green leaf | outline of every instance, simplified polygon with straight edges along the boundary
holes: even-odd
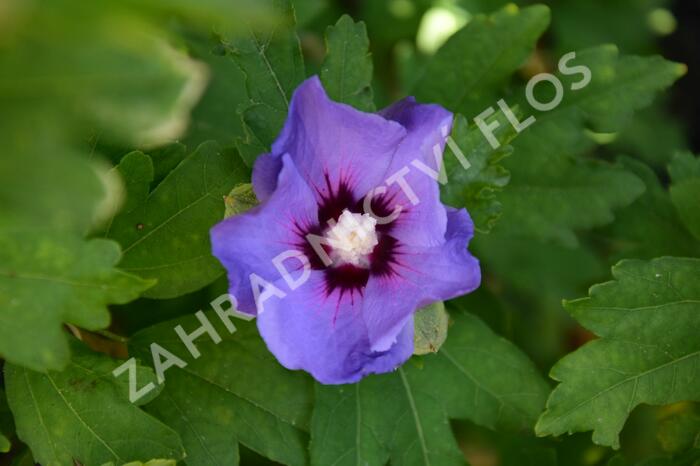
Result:
[[[508,165],[513,176],[509,185],[499,196],[503,206],[503,214],[495,231],[550,240],[556,240],[571,247],[577,244],[576,230],[590,229],[614,221],[613,211],[630,204],[644,192],[644,185],[640,179],[620,166],[599,161],[580,159],[561,154],[556,155],[548,153],[545,149],[537,153],[521,153],[516,150],[515,158],[521,157],[517,168]]]
[[[561,296],[566,296],[584,289],[593,281],[605,276],[607,272],[602,260],[598,258],[593,249],[582,245],[575,248],[532,238],[493,234],[477,236],[470,247],[483,263],[488,265],[488,270],[516,291],[537,298],[556,298],[557,313],[560,313]]]
[[[197,59],[206,63],[210,71],[210,81],[204,94],[199,102],[192,112],[190,125],[186,136],[183,141],[188,147],[195,147],[208,140],[215,140],[225,147],[235,145],[237,139],[243,135],[243,126],[240,114],[236,111],[249,100],[245,87],[245,75],[234,61],[227,55],[225,47],[220,36],[199,35],[189,34],[187,38],[187,44],[191,54]]]
[[[646,184],[646,191],[635,202],[617,212],[615,222],[604,229],[602,237],[609,242],[616,258],[632,258],[649,259],[665,255],[680,256],[693,256],[700,255],[700,245],[683,224],[666,190],[661,184],[656,174],[642,162],[626,157],[621,157],[620,162],[627,170],[640,178]]]
[[[9,439],[2,434],[0,432],[0,453],[6,453],[10,451],[11,445]]]
[[[324,11],[329,8],[328,0],[294,0],[294,9],[297,22],[301,27],[309,26],[310,27],[314,25],[313,21]]]
[[[375,110],[373,99],[371,84],[373,69],[365,23],[361,22],[355,23],[349,15],[343,15],[334,26],[329,26],[326,31],[326,43],[327,53],[321,69],[320,77],[329,96],[332,100],[348,104],[360,110],[370,112]]]
[[[580,65],[589,68],[592,80],[584,87],[577,90],[572,89],[573,84],[582,81],[581,73],[568,74],[556,73],[564,88],[563,99],[557,107],[547,112],[534,112],[537,121],[522,133],[515,145],[517,150],[520,146],[532,150],[543,147],[542,141],[551,140],[545,148],[549,151],[570,154],[580,154],[592,146],[592,142],[585,143],[584,129],[588,128],[598,133],[611,133],[621,130],[636,110],[649,106],[657,93],[669,87],[686,72],[685,66],[657,57],[619,56],[618,49],[610,44],[577,52],[568,66]],[[537,86],[533,94],[538,100],[546,102],[551,100],[551,95],[547,95],[547,86]],[[525,100],[521,98],[523,108],[530,108]],[[521,88],[521,96],[526,96]]]
[[[70,323],[89,330],[103,329],[109,325],[110,319],[106,304],[123,304],[136,298],[153,283],[128,274],[114,268],[120,257],[120,249],[115,242],[99,239],[86,242],[73,236],[41,231],[0,231],[0,353],[8,361],[41,371],[49,369],[60,370],[68,363],[69,352],[62,326],[63,322]]]
[[[194,315],[160,324],[135,334],[130,343],[133,352],[145,359],[151,359],[151,344],[155,342],[187,363],[185,368],[171,367],[165,374],[165,386],[160,396],[147,406],[147,410],[180,433],[187,453],[186,462],[189,466],[238,465],[238,442],[272,460],[291,465],[307,464],[308,427],[312,401],[311,379],[305,373],[289,371],[280,366],[260,338],[254,323],[237,320],[233,322],[238,330],[230,334],[215,313],[205,314],[223,340],[216,345],[206,334],[194,341],[202,356],[195,360],[172,329],[180,324],[188,334],[203,325]]]
[[[516,135],[515,129],[505,121],[505,117],[500,113],[487,120],[487,125],[499,120],[500,125],[494,132],[494,136],[501,144],[499,148],[494,149],[476,127],[470,127],[466,119],[461,115],[456,115],[451,135],[443,159],[448,181],[441,189],[441,197],[444,202],[455,207],[466,207],[475,224],[476,231],[487,234],[500,218],[502,207],[497,195],[509,182],[510,174],[501,164],[502,159],[512,154],[512,147],[507,145]]]
[[[700,241],[700,158],[695,157],[689,153],[678,153],[669,166],[669,170],[672,180],[670,191],[671,199],[680,217],[690,232]]]
[[[316,385],[316,402],[312,423],[311,457],[314,465],[386,464],[389,459],[392,465],[464,464],[464,460],[452,435],[448,418],[466,419],[491,428],[518,429],[530,426],[540,412],[549,389],[531,362],[512,344],[496,335],[482,322],[464,311],[454,314],[455,323],[450,329],[450,336],[438,353],[415,358],[393,373],[367,377],[357,384],[340,386]]]
[[[250,102],[242,111],[242,115],[246,137],[237,144],[240,153],[245,162],[251,166],[257,156],[268,148],[281,129],[286,118],[292,93],[305,77],[304,65],[299,39],[294,29],[294,15],[293,8],[289,0],[273,0],[274,10],[279,16],[271,29],[263,33],[252,31],[246,36],[227,40],[223,43],[227,52],[236,62],[246,76],[246,88]]]
[[[565,244],[574,245],[576,241],[574,230],[588,229],[613,222],[613,211],[629,204],[645,189],[639,179],[618,167],[572,158],[596,146],[587,134],[586,129],[609,133],[621,129],[634,111],[649,104],[655,93],[671,85],[683,72],[682,66],[659,58],[624,57],[619,59],[617,49],[611,46],[603,46],[578,53],[570,65],[585,65],[590,69],[592,79],[586,87],[572,91],[570,86],[581,79],[580,75],[558,75],[565,89],[564,97],[559,106],[549,112],[535,114],[537,121],[524,131],[513,143],[516,155],[504,161],[506,168],[510,170],[512,177],[509,187],[501,196],[504,214],[498,230],[545,239],[557,239]]]
[[[209,239],[209,229],[224,217],[224,197],[234,185],[247,179],[248,173],[241,163],[237,163],[235,154],[221,150],[216,143],[205,143],[189,156],[174,170],[136,207],[117,216],[114,220],[107,236],[118,241],[122,245],[124,253],[119,266],[124,270],[159,282],[144,295],[153,298],[171,298],[202,288],[213,281],[223,273],[221,266],[211,253]],[[148,173],[147,163],[143,160],[138,178],[146,181]]]
[[[157,149],[152,149],[147,152],[150,157],[153,165],[153,179],[150,185],[152,189],[162,182],[188,155],[187,148],[185,145],[176,142],[161,147]]]
[[[120,465],[129,461],[155,457],[181,459],[184,453],[178,434],[147,414],[129,401],[129,388],[127,379],[113,377],[112,372],[121,362],[88,350],[82,343],[72,340],[72,360],[64,371],[42,374],[11,364],[5,366],[5,376],[9,403],[15,418],[19,438],[30,446],[35,460],[41,464],[68,466],[78,463],[88,465],[102,464],[110,460]],[[139,383],[153,382],[155,378],[153,372],[140,366],[137,370]]]
[[[565,52],[582,49],[593,44],[611,42],[619,45],[622,49],[636,53],[656,49],[655,44],[659,39],[648,22],[653,8],[661,7],[665,4],[652,1],[622,0],[614,3],[593,1],[567,4],[565,8],[558,8],[553,18],[552,30],[553,46],[559,51]],[[605,11],[601,11],[603,4]]]
[[[659,56],[646,57],[632,56],[623,56],[618,59],[610,82],[605,82],[599,87],[593,85],[574,97],[574,101],[587,113],[587,117],[592,121],[594,130],[607,133],[620,130],[636,110],[649,106],[653,101],[655,94],[666,89],[687,72],[687,67],[681,64],[668,61]],[[551,113],[547,118],[556,118]]]
[[[630,412],[639,404],[662,405],[684,400],[700,400],[700,385],[698,381],[698,362],[700,358],[700,341],[697,336],[700,325],[700,259],[660,258],[648,262],[634,260],[622,261],[613,268],[614,281],[594,286],[590,291],[590,297],[564,303],[567,310],[585,327],[601,337],[566,356],[552,368],[551,377],[561,382],[547,401],[547,408],[535,427],[538,435],[557,435],[567,432],[593,430],[593,442],[619,448],[618,436]]]
[[[411,375],[413,367],[404,365],[391,375],[371,376],[356,384],[340,386],[316,385],[316,400],[313,419],[311,449],[312,465],[324,465],[335,464],[340,466],[361,464],[424,465],[461,465],[466,464],[452,434],[446,413],[434,392],[416,387]]]
[[[521,9],[511,3],[500,11],[490,16],[479,15],[474,18],[462,29],[453,35],[438,51],[428,64],[422,76],[417,82],[412,92],[420,101],[440,104],[454,111],[467,115],[476,115],[490,105],[494,105],[499,98],[504,95],[504,90],[514,71],[522,65],[531,53],[539,37],[549,25],[550,13],[546,6],[537,5]]]
[[[131,212],[141,204],[146,201],[149,193],[149,184],[153,181],[154,175],[153,164],[149,156],[137,151],[125,155],[120,162],[116,169],[124,181],[125,185],[125,190],[127,195],[126,200],[122,208],[122,212]]]
[[[479,425],[494,429],[515,430],[528,428],[540,413],[549,390],[548,385],[524,353],[509,341],[499,336],[477,318],[464,311],[458,311],[451,314],[455,322],[449,330],[450,336],[438,354],[424,357],[425,369],[417,372],[416,382],[428,392],[432,383],[440,387],[440,398],[450,416],[459,419],[468,419]]]
[[[153,181],[154,173],[153,164],[150,157],[139,151],[134,151],[124,156],[118,165],[111,170],[111,173],[116,174],[123,181],[124,192],[114,201],[122,205],[113,205],[111,209],[114,214],[108,221],[105,226],[104,236],[108,237],[112,227],[115,218],[119,211],[123,213],[128,213],[132,211],[144,202],[148,196],[150,183]]]
[[[204,32],[211,30],[222,30],[232,33],[240,33],[248,29],[252,26],[263,27],[269,22],[272,12],[267,2],[258,0],[202,0],[195,2],[187,0],[125,0],[117,3],[127,4],[135,10],[156,16],[160,15],[165,19],[171,19],[175,14],[178,19],[199,27]]]
[[[58,231],[71,231],[82,235],[87,232],[93,221],[97,204],[105,193],[94,166],[69,151],[55,150],[43,146],[34,150],[21,150],[11,146],[6,149],[10,152],[0,159],[0,229],[16,228],[22,225],[32,228],[52,228]]]
[[[470,245],[470,249],[484,267],[484,276],[489,278],[479,291],[458,299],[466,307],[474,310],[482,318],[518,345],[541,367],[550,367],[569,348],[570,342],[585,338],[583,332],[572,331],[570,317],[562,312],[561,303],[562,296],[576,296],[592,284],[607,276],[609,265],[590,244],[582,243],[575,247],[570,247],[554,242],[528,237],[520,237],[493,232],[488,235],[477,235]]]
[[[165,32],[115,2],[107,10],[78,0],[62,0],[25,10],[26,17],[13,29],[15,45],[0,57],[0,67],[5,71],[0,88],[0,101],[5,112],[23,123],[41,127],[45,137],[51,132],[46,129],[61,128],[68,135],[73,131],[85,133],[84,127],[94,130],[102,136],[138,144],[154,145],[178,137],[185,128],[189,112],[200,96],[206,83],[206,69],[183,53],[170,46]]]
[[[626,154],[631,154],[653,167],[658,168],[666,167],[673,157],[677,150],[686,148],[688,145],[686,133],[679,118],[669,113],[665,99],[659,99],[653,105],[638,112],[620,133],[614,133],[615,140],[609,145],[612,152]]]
[[[437,302],[418,310],[414,316],[414,354],[421,355],[437,352],[446,340],[448,330],[449,316],[445,310],[445,304],[441,301]]]

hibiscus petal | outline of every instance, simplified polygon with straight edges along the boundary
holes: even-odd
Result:
[[[327,96],[318,77],[314,76],[302,83],[293,95],[287,120],[281,134],[272,146],[272,154],[261,156],[256,162],[253,179],[257,196],[264,200],[274,189],[274,171],[280,168],[275,161],[284,153],[289,153],[301,174],[320,196],[327,197],[342,183],[347,184],[358,198],[384,182],[383,176],[399,143],[406,136],[406,130],[398,123],[374,114],[361,112],[348,105],[334,102]]]
[[[467,245],[473,234],[473,223],[465,209],[447,208],[447,226],[443,245],[431,247],[404,246],[399,251],[394,275],[372,277],[366,286],[363,317],[368,329],[372,350],[383,351],[392,346],[415,310],[434,302],[453,298],[472,291],[479,286],[481,277],[479,263],[467,250]]]
[[[278,176],[277,187],[268,200],[259,206],[243,214],[231,217],[221,222],[211,230],[212,252],[227,269],[230,286],[230,293],[236,297],[241,311],[254,314],[256,309],[249,277],[251,272],[270,282],[278,280],[280,275],[273,263],[273,258],[286,251],[293,250],[299,242],[298,228],[317,223],[317,212],[313,193],[298,172],[289,155],[285,154],[282,158],[282,168]]]
[[[283,282],[275,283],[278,287],[288,293],[284,298],[271,297],[264,302],[264,310],[257,317],[258,328],[270,351],[275,355],[282,365],[290,369],[302,369],[311,373],[318,382],[329,384],[357,383],[365,374],[390,372],[407,360],[413,352],[413,319],[407,319],[403,328],[397,332],[395,344],[389,346],[385,351],[377,352],[371,350],[366,326],[360,314],[362,310],[362,301],[357,294],[352,299],[348,294],[341,297],[338,292],[326,297],[323,272],[314,271],[306,283],[292,291],[283,288]]]
[[[439,173],[446,136],[450,133],[453,117],[451,113],[439,105],[425,104],[418,104],[413,97],[408,97],[381,111],[381,115],[402,125],[407,131],[407,135],[401,142],[386,173],[385,179],[391,179],[394,175],[406,172],[403,178],[415,195],[419,203],[414,206],[408,195],[401,188],[397,180],[390,184],[388,196],[391,200],[389,211],[394,211],[395,206],[401,206],[402,210],[392,229],[392,235],[403,243],[411,245],[432,246],[443,244],[447,219],[444,208],[440,201],[439,185],[435,177]],[[418,168],[415,164],[419,164],[427,173]]]
[[[281,156],[276,156],[270,153],[266,153],[259,156],[256,160],[253,168],[252,177],[252,185],[257,198],[261,202],[268,200],[277,187],[277,182],[280,170],[282,169],[282,163]]]

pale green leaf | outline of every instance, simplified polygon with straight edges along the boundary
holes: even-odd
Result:
[[[442,301],[437,302],[418,310],[414,316],[414,354],[421,355],[432,353],[436,353],[444,343],[447,337],[449,318]]]
[[[594,443],[619,448],[618,436],[630,412],[640,404],[662,405],[684,400],[700,400],[700,341],[697,337],[700,330],[700,259],[660,258],[648,262],[635,260],[623,261],[613,268],[614,281],[594,286],[590,291],[590,297],[564,303],[567,310],[584,326],[600,337],[560,360],[551,370],[551,377],[561,382],[547,401],[547,409],[536,425],[537,435],[559,435],[564,433],[592,430]]]
[[[35,460],[41,464],[54,466],[95,465],[111,461],[117,464],[153,457],[181,459],[184,453],[177,433],[141,410],[129,401],[128,381],[124,378],[115,378],[111,372],[122,363],[92,352],[81,343],[73,341],[71,362],[64,371],[42,374],[9,363],[4,369],[9,402],[16,421],[18,437],[30,446]],[[154,372],[140,366],[137,371],[139,383],[155,382]]]
[[[225,207],[225,218],[240,214],[258,205],[259,203],[250,183],[244,183],[234,187],[224,199]]]
[[[326,31],[326,43],[327,53],[321,68],[321,80],[330,98],[335,101],[345,103],[363,111],[374,111],[374,106],[371,85],[373,67],[369,47],[369,41],[364,23],[362,22],[355,23],[349,15],[343,15],[334,26],[329,26]]]

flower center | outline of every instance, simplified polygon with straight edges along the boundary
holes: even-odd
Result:
[[[369,268],[369,261],[368,257],[378,243],[378,239],[376,231],[376,219],[370,215],[353,213],[345,209],[338,219],[337,223],[328,230],[325,236],[332,249],[331,257],[335,265],[350,264],[365,268]]]

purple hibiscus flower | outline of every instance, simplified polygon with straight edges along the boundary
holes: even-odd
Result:
[[[452,124],[452,114],[440,106],[419,104],[409,97],[373,115],[329,100],[317,76],[302,83],[293,95],[286,124],[269,153],[259,156],[253,171],[253,186],[261,205],[247,212],[224,220],[211,230],[213,252],[229,272],[230,292],[236,299],[240,311],[256,315],[259,330],[270,350],[286,368],[307,370],[322,384],[354,383],[367,374],[392,371],[408,359],[413,351],[413,314],[418,308],[470,292],[480,285],[479,262],[466,251],[474,226],[466,210],[444,206],[439,198],[440,165],[446,137]]]

